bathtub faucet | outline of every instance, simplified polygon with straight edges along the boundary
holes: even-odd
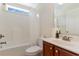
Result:
[[[4,36],[5,35],[0,34],[0,38],[1,40]]]
[[[0,44],[7,44],[6,40],[5,42],[0,42]]]

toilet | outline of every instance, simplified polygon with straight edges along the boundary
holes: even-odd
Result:
[[[42,39],[38,39],[36,43],[36,45],[34,45],[26,49],[25,52],[26,56],[34,56],[39,54],[40,52],[41,54],[43,44],[42,46]]]

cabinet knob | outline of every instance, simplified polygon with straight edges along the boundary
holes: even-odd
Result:
[[[58,53],[58,50],[55,50],[56,53]]]
[[[50,50],[52,50],[52,47],[50,47]]]

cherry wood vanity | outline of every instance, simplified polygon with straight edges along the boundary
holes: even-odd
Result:
[[[43,56],[79,56],[79,54],[72,52],[68,50],[55,45],[45,41],[43,41]]]

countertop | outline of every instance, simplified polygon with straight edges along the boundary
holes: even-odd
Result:
[[[72,39],[70,40],[72,41],[65,41],[60,38],[59,39],[55,38],[41,38],[42,40],[55,45],[68,50],[73,52],[79,54],[79,39],[78,38]]]

